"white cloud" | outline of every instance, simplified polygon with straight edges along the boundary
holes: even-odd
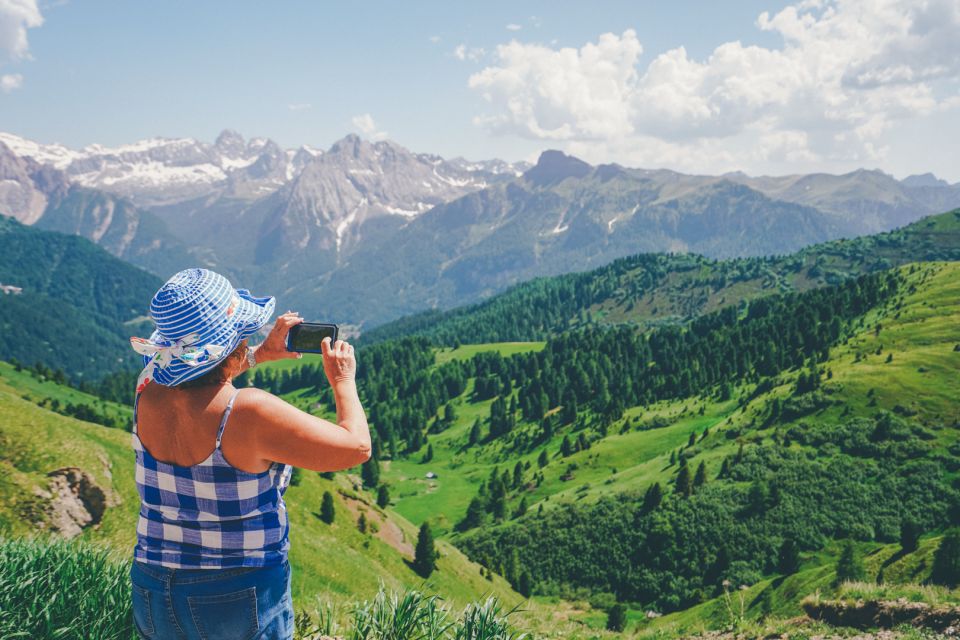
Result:
[[[360,133],[367,138],[373,140],[381,140],[386,138],[388,134],[384,131],[379,131],[374,120],[370,114],[367,113],[354,116],[351,121],[353,126]]]
[[[312,109],[312,103],[292,103],[287,105],[288,110],[296,112],[299,111],[303,111]]]
[[[21,87],[23,79],[22,74],[6,74],[1,76],[0,77],[0,92],[8,93]]]
[[[496,47],[495,63],[470,76],[468,84],[492,106],[491,112],[474,120],[496,132],[558,142],[589,159],[712,171],[836,163],[864,164],[885,157],[884,137],[894,125],[958,106],[957,83],[960,79],[960,0],[854,0],[802,1],[771,15],[765,12],[757,18],[756,28],[781,35],[782,47],[744,46],[740,41],[721,43],[703,61],[691,58],[683,46],[664,52],[641,66],[643,48],[634,30],[605,34],[578,49],[512,42]]]
[[[43,18],[35,0],[0,0],[0,65],[13,62],[29,59],[29,47],[27,33],[27,29],[39,27],[43,24]],[[23,78],[20,73],[0,75],[0,91],[8,93],[22,86]]]
[[[43,18],[35,0],[0,0],[0,51],[4,56],[4,61],[19,61],[29,56],[29,50],[27,34],[27,29],[39,27],[43,24]]]
[[[428,39],[431,43],[436,44],[440,42],[441,41],[441,37],[436,35],[432,35]]]
[[[512,31],[519,31],[523,28],[522,25],[514,23],[510,23],[505,26],[506,31],[507,30]]]
[[[481,47],[472,48],[462,43],[455,47],[453,54],[457,59],[463,61],[467,60],[475,62],[480,60],[486,53],[485,49]]]

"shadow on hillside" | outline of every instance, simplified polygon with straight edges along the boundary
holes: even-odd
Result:
[[[908,555],[908,551],[901,547],[899,550],[884,561],[877,575],[876,580],[878,584],[882,584],[885,582],[884,577],[885,570],[891,565]]]

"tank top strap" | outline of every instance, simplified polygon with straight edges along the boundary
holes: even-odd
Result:
[[[140,397],[140,392],[137,392],[134,399],[132,415],[132,433],[137,435],[137,410]]]
[[[216,448],[219,449],[221,445],[222,436],[230,414],[232,410],[235,400],[241,389],[236,389],[229,400],[220,423],[216,439]]]

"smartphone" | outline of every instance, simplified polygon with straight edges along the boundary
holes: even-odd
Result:
[[[309,353],[322,353],[322,340],[328,336],[331,340],[331,348],[338,338],[339,327],[335,324],[303,322],[290,328],[286,341],[287,351]]]

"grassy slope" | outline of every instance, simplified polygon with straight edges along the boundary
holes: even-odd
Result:
[[[390,508],[381,511],[368,496],[354,491],[355,475],[339,473],[330,481],[315,473],[303,471],[301,485],[288,488],[287,499],[291,521],[291,560],[294,568],[293,589],[299,607],[315,609],[317,597],[340,605],[373,597],[381,580],[388,588],[420,587],[443,596],[456,609],[491,594],[498,595],[508,608],[525,601],[499,575],[490,581],[480,575],[479,567],[446,541],[436,542],[441,555],[437,569],[425,583],[404,562],[411,558],[418,528]],[[115,503],[100,524],[83,532],[84,539],[113,548],[119,558],[128,557],[133,545],[138,499],[133,479],[133,459],[128,432],[97,426],[54,413],[22,397],[56,397],[64,401],[84,400],[79,392],[49,383],[38,383],[26,374],[15,374],[9,365],[0,362],[0,536],[17,537],[33,535],[43,530],[34,523],[44,520],[45,501],[34,492],[47,486],[47,473],[60,467],[77,466],[91,473],[101,487],[108,487]],[[533,602],[522,606],[534,610],[518,614],[517,623],[528,628],[544,629],[544,607]],[[330,527],[318,518],[321,494],[327,489],[335,495],[336,519]],[[365,535],[357,530],[356,519],[362,510],[380,531]]]
[[[960,340],[960,263],[933,263],[902,269],[915,291],[904,293],[900,307],[871,312],[849,341],[832,350],[830,360],[822,366],[834,374],[824,385],[844,402],[828,407],[812,419],[829,422],[845,420],[848,415],[871,415],[879,409],[892,410],[899,405],[917,413],[914,419],[935,428],[960,422],[960,406],[956,403],[960,382],[955,374],[960,358],[954,347]],[[701,444],[710,476],[715,476],[723,457],[735,450],[737,443],[721,434],[728,427],[749,427],[773,396],[787,397],[791,392],[797,372],[788,372],[779,377],[779,386],[740,408],[736,399],[721,403],[707,396],[627,409],[625,420],[631,424],[625,433],[619,433],[624,421],[614,426],[607,437],[563,460],[557,457],[561,438],[570,434],[569,427],[558,430],[546,447],[552,461],[543,469],[544,482],[526,493],[529,505],[535,507],[539,501],[594,499],[601,494],[645,489],[651,483],[673,475],[668,465],[669,453],[685,443],[691,433],[710,428],[712,435]],[[463,444],[475,418],[488,419],[490,401],[469,403],[471,385],[454,403],[459,418],[450,429],[428,437],[434,448],[434,459],[427,465],[419,463],[420,455],[385,463],[382,479],[393,486],[397,509],[416,523],[429,516],[442,525],[458,521],[481,480],[485,479],[494,465],[510,471],[517,460],[531,463],[530,475],[541,447],[518,455],[506,455],[499,441],[464,451]],[[655,417],[667,417],[669,426],[647,430],[637,428]],[[753,431],[750,437],[763,437],[791,423],[781,422],[765,431]],[[957,439],[954,429],[940,428],[942,443]],[[560,479],[571,463],[578,465],[571,480]],[[435,482],[422,478],[427,468],[440,476]],[[538,425],[519,423],[517,430],[537,430]],[[874,332],[877,321],[882,325],[879,335]],[[737,391],[742,394],[751,391],[749,385]],[[894,360],[885,362],[891,352]]]
[[[932,256],[955,259],[960,248],[960,211],[952,211],[926,218],[900,229],[885,233],[851,239],[843,239],[815,245],[788,256],[770,259],[764,272],[757,277],[740,280],[730,280],[723,286],[710,286],[701,282],[716,274],[723,273],[739,261],[734,260],[703,265],[700,269],[670,273],[660,286],[643,296],[631,297],[621,293],[589,308],[598,321],[615,324],[627,322],[649,325],[711,312],[726,306],[781,291],[794,290],[800,291],[835,282],[844,277],[903,264]],[[629,275],[623,281],[629,283]]]
[[[960,355],[952,349],[960,340],[960,263],[925,263],[900,268],[907,282],[904,293],[888,308],[871,311],[846,343],[833,349],[823,368],[833,373],[823,386],[840,402],[803,419],[838,423],[856,415],[871,415],[880,409],[893,410],[899,406],[917,412],[914,418],[937,432],[942,446],[957,439],[952,425],[960,423],[960,407],[955,400],[960,390],[960,380],[956,376]],[[765,429],[756,428],[771,398],[790,396],[798,371],[781,374],[777,387],[740,407],[736,397],[752,392],[751,384],[737,389],[732,400],[721,402],[706,396],[627,409],[626,417],[590,448],[563,459],[558,454],[561,440],[571,427],[561,427],[546,446],[550,458],[540,487],[529,484],[524,492],[530,508],[549,508],[567,501],[594,500],[602,494],[645,490],[653,481],[668,481],[676,470],[668,464],[670,453],[686,443],[690,435],[710,427],[711,435],[698,445],[702,450],[697,459],[706,461],[709,477],[715,477],[723,458],[733,453],[739,444],[722,433],[729,428],[745,429],[747,439],[766,439],[792,422],[780,422]],[[466,450],[463,446],[475,418],[487,421],[491,401],[471,402],[472,379],[463,395],[453,401],[458,419],[442,433],[428,435],[435,453],[432,462],[421,463],[422,452],[403,459],[381,462],[381,480],[390,486],[394,510],[416,524],[429,519],[436,533],[448,536],[480,484],[495,467],[511,471],[518,460],[530,465],[524,477],[530,479],[543,445],[525,452],[508,451],[500,440]],[[773,600],[775,613],[796,614],[800,598],[832,581],[832,551],[808,560],[807,569],[777,585]],[[509,353],[542,348],[543,343],[498,343],[437,350],[437,364],[487,350]],[[698,621],[717,621],[726,605],[718,601],[664,618],[659,624],[679,620],[686,629]],[[571,610],[566,602],[553,613],[594,627],[602,623],[603,614],[582,603],[582,610]],[[887,580],[915,580],[917,576],[893,566],[886,569]],[[667,418],[667,426],[648,430],[642,427],[654,418]],[[751,603],[772,580],[751,587]],[[895,554],[895,547],[876,547],[877,557]],[[539,426],[521,422],[514,432],[539,430]],[[308,394],[289,394],[307,406],[312,400]],[[515,509],[521,492],[513,492],[508,510]],[[643,611],[629,611],[630,620],[641,620]],[[432,471],[439,477],[427,480],[425,472]],[[297,360],[279,366],[297,366]],[[551,599],[534,598],[546,604]],[[568,474],[572,462],[577,468]]]
[[[827,383],[855,416],[910,403],[918,420],[935,429],[960,421],[960,410],[955,401],[960,384],[955,375],[960,354],[952,350],[960,340],[960,264],[942,263],[903,268],[906,279],[916,290],[907,289],[898,305],[873,312],[848,343],[834,349],[826,366],[834,375]],[[0,462],[1,466],[0,531],[19,536],[34,529],[23,519],[42,508],[31,488],[44,485],[46,472],[60,466],[79,465],[113,487],[122,502],[88,538],[103,541],[125,553],[131,546],[136,500],[128,435],[56,415],[22,399],[20,395],[66,397],[77,392],[40,386],[28,376],[11,379],[12,368],[0,368]],[[541,500],[546,507],[567,500],[592,500],[602,493],[645,489],[652,481],[669,477],[668,454],[687,441],[689,434],[711,426],[712,435],[701,444],[712,478],[722,458],[737,446],[720,433],[727,427],[750,425],[773,395],[787,396],[796,373],[781,375],[781,385],[738,410],[736,400],[721,403],[702,397],[629,409],[626,418],[632,426],[620,435],[616,426],[605,439],[563,461],[557,458],[558,443],[570,427],[559,430],[547,447],[552,461],[543,469],[546,481],[526,494],[532,508]],[[340,602],[353,597],[370,597],[381,578],[389,587],[421,582],[404,564],[400,553],[377,536],[360,535],[351,516],[363,507],[376,522],[380,512],[363,493],[355,493],[356,476],[340,473],[332,482],[305,471],[301,485],[289,489],[296,591],[301,606],[309,606],[314,593]],[[451,429],[429,436],[436,457],[426,466],[416,457],[383,463],[382,479],[390,485],[394,503],[385,516],[412,542],[416,524],[429,518],[442,534],[460,519],[478,484],[494,466],[510,470],[519,458],[535,468],[539,448],[516,456],[495,442],[464,451],[461,447],[475,418],[487,418],[490,402],[469,403],[470,385],[464,395],[455,401],[458,417]],[[492,589],[511,605],[520,600],[498,576],[492,584],[479,576],[479,568],[441,539],[440,569],[427,584],[458,606]],[[801,597],[831,582],[831,549],[807,559],[801,572],[777,584],[772,599],[775,614],[792,615]],[[533,610],[518,618],[533,628],[555,629],[562,618],[591,628],[602,624],[602,613],[539,596],[525,605]],[[651,628],[694,630],[701,625],[720,623],[727,614],[722,598],[657,620]],[[886,580],[916,580],[927,569],[935,540],[929,539],[914,553],[884,567]],[[525,345],[464,345],[454,352],[438,352],[438,362],[492,348],[505,353],[542,347],[542,342]],[[336,491],[337,522],[329,528],[315,516],[323,490]],[[897,550],[890,545],[868,548],[868,568],[877,571]],[[773,582],[769,579],[744,592],[756,612],[759,594]],[[815,420],[841,420],[845,405],[827,407]],[[643,431],[636,427],[656,416],[668,417],[669,426]],[[578,464],[572,480],[559,479],[572,461]],[[952,428],[939,430],[943,444],[956,439]],[[435,481],[422,477],[428,469],[440,475]],[[639,622],[643,612],[632,610],[628,618]],[[765,437],[770,432],[756,431],[750,437]],[[295,360],[273,366],[299,366]],[[381,531],[396,530],[382,522]],[[536,428],[522,422],[517,429]]]
[[[960,339],[960,263],[931,263],[902,268],[908,284],[902,297],[888,308],[872,311],[847,343],[832,349],[830,360],[822,366],[834,375],[823,385],[843,402],[801,419],[832,422],[900,407],[917,412],[914,418],[937,432],[941,446],[957,440],[955,425],[960,423],[958,364],[960,353],[953,351]],[[621,435],[616,428],[590,448],[564,459],[558,458],[559,441],[570,428],[561,429],[546,446],[552,460],[543,470],[545,481],[538,487],[530,486],[526,496],[532,509],[542,500],[545,509],[563,501],[592,500],[602,494],[644,489],[655,480],[664,481],[673,475],[668,459],[670,452],[685,444],[691,432],[701,433],[710,426],[712,435],[701,443],[710,478],[715,476],[723,459],[739,445],[722,434],[729,427],[750,428],[773,397],[790,395],[797,372],[781,375],[779,386],[739,408],[736,399],[723,403],[707,398],[694,398],[629,409],[625,417],[633,426]],[[489,416],[489,402],[469,403],[469,390],[457,401],[458,419],[454,426],[441,434],[429,436],[434,446],[434,460],[426,466],[411,459],[385,463],[381,479],[394,487],[398,510],[415,522],[428,519],[446,528],[461,518],[467,503],[495,464],[510,470],[517,459],[531,462],[527,477],[535,467],[539,449],[504,460],[496,443],[464,452],[460,449],[474,418]],[[809,560],[810,568],[778,585],[773,597],[774,613],[796,614],[800,598],[830,583],[833,571],[822,563],[833,560],[832,552]],[[884,569],[887,581],[916,581],[928,566],[934,543],[927,540],[920,550]],[[675,615],[688,629],[693,621],[717,620],[725,604],[719,602]],[[668,417],[668,427],[638,431],[636,427],[656,416]],[[768,437],[791,422],[781,422],[766,429],[748,431],[750,439]],[[867,564],[894,555],[896,547],[877,547]],[[595,612],[575,617],[592,626],[601,624],[603,615]],[[751,602],[772,580],[768,580],[750,589]],[[578,466],[570,480],[559,479],[572,462]],[[440,475],[435,481],[421,477],[428,467]],[[642,611],[630,611],[631,619],[640,620]],[[518,429],[536,429],[521,423]],[[737,393],[752,391],[748,385]]]
[[[806,595],[819,594],[823,597],[906,599],[911,601],[960,604],[960,589],[949,590],[944,588],[918,587],[929,575],[932,557],[940,541],[941,536],[930,536],[921,540],[917,551],[902,555],[899,545],[862,543],[859,548],[864,557],[867,583],[860,585],[842,585],[839,589],[833,586],[835,575],[833,568],[840,551],[836,543],[813,557],[808,557],[798,572],[790,576],[767,578],[742,590],[733,587],[729,595],[715,598],[694,607],[649,621],[638,610],[631,615],[634,625],[627,630],[637,632],[630,635],[685,635],[709,629],[723,628],[735,623],[741,612],[746,620],[759,620],[764,613],[764,599],[769,602],[766,614],[776,618],[788,618],[804,614],[799,604]],[[587,624],[598,625],[602,622],[594,617]],[[886,584],[880,587],[875,584],[882,579]]]
[[[39,405],[46,400],[57,400],[62,408],[69,404],[94,406],[102,413],[128,423],[131,416],[131,407],[104,400],[71,387],[62,386],[51,381],[38,379],[25,370],[18,371],[9,363],[0,361],[0,384],[24,398]]]

